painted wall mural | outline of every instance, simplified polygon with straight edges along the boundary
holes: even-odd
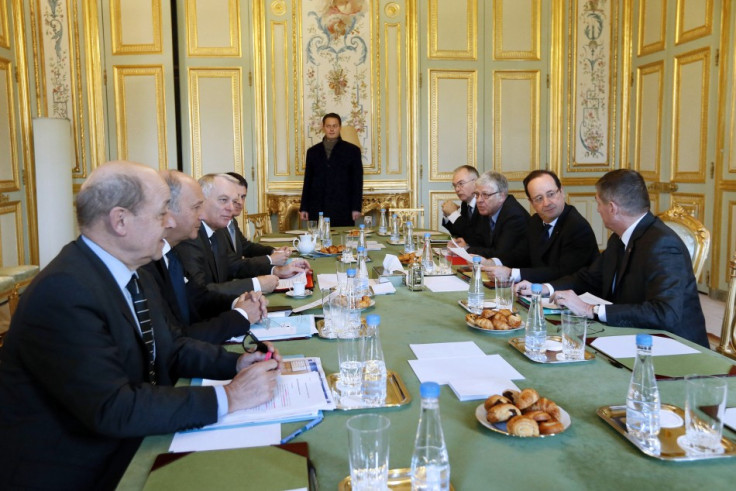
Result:
[[[72,120],[71,93],[71,79],[69,55],[69,40],[67,12],[66,2],[59,0],[48,0],[41,4],[41,27],[44,51],[45,72],[47,76],[46,83],[47,110],[50,117],[65,118]]]
[[[574,161],[577,164],[607,164],[609,155],[609,116],[611,39],[611,9],[607,0],[578,0],[579,12],[577,19],[577,82],[575,98],[576,102]]]
[[[362,147],[364,165],[371,163],[371,139],[372,75],[370,50],[371,30],[371,0],[304,0],[302,4],[303,50],[303,72],[304,116],[306,148],[322,141],[322,116],[332,111],[341,115],[343,125],[355,126]]]

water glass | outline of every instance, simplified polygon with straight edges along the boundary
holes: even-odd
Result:
[[[495,277],[495,288],[497,309],[504,309],[513,310],[513,289],[514,281],[510,278],[503,278]]]
[[[338,341],[338,362],[340,371],[337,384],[338,394],[340,398],[350,398],[348,397],[359,395],[361,391],[363,363],[360,340],[361,340],[359,325],[355,327],[350,316],[349,308],[342,308],[345,312],[343,321],[341,325],[335,327],[335,331]]]
[[[363,217],[363,221],[366,229],[371,229],[373,226],[373,216],[371,215],[366,215]]]
[[[307,223],[307,230],[309,234],[310,234],[314,237],[316,234],[318,223],[316,220],[308,220]]]
[[[346,261],[344,257],[342,258],[338,257],[336,261],[336,273],[338,284],[338,288],[344,286],[347,281],[347,271],[351,266],[351,262]]]
[[[320,288],[321,298],[322,302],[323,318],[323,328],[321,333],[323,337],[331,337],[333,332],[332,328],[333,322],[331,303],[330,301],[333,290],[330,288]]]
[[[583,360],[585,351],[587,320],[586,316],[579,316],[574,314],[570,311],[562,311],[561,318],[562,356],[564,360]]]
[[[722,378],[710,376],[689,375],[685,377],[686,390],[685,413],[685,428],[686,432],[683,437],[678,438],[678,444],[687,452],[711,454],[724,452],[721,441],[727,393],[726,381]]]
[[[446,248],[441,248],[439,255],[439,274],[451,274],[452,270],[451,260],[449,256],[451,252]]]
[[[351,488],[356,491],[375,490],[387,490],[390,434],[390,421],[387,417],[376,414],[361,414],[348,419],[346,426],[348,430],[349,456],[351,483]]]

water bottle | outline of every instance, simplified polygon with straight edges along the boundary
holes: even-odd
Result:
[[[325,216],[324,221],[324,226],[322,244],[324,248],[332,246],[331,232],[330,227],[330,218]]]
[[[386,235],[387,231],[386,212],[385,208],[381,208],[380,211],[379,226],[378,231],[379,235]]]
[[[338,340],[338,360],[340,373],[337,386],[341,396],[351,397],[360,394],[361,389],[363,364],[360,349],[360,332],[361,326],[360,311],[357,305],[354,285],[356,272],[353,268],[347,270],[347,280],[343,289],[344,296],[339,300],[344,306],[343,314],[345,318],[341,325],[334,326]]]
[[[450,468],[448,455],[441,426],[438,400],[440,392],[439,384],[432,382],[425,382],[420,385],[421,405],[421,410],[414,448],[411,461],[411,490],[416,491],[430,491],[449,490],[450,482]]]
[[[546,340],[547,332],[541,297],[542,293],[542,284],[533,284],[531,288],[532,296],[528,314],[525,332],[525,353],[532,359],[536,361],[544,361],[546,358]]]
[[[370,294],[369,285],[369,276],[366,264],[366,259],[365,248],[362,246],[358,246],[357,251],[358,260],[355,278],[355,293],[358,298]]]
[[[391,221],[391,230],[390,241],[395,244],[398,244],[400,240],[399,223],[397,214],[393,213]]]
[[[469,286],[467,303],[469,308],[472,313],[479,314],[482,312],[484,301],[484,286],[482,281],[481,262],[482,258],[476,255],[473,259],[473,270]]]
[[[317,229],[317,238],[321,239],[324,238],[324,215],[322,211],[320,211],[319,214]]]
[[[362,247],[365,252],[367,249],[366,245],[365,232],[365,226],[364,224],[360,224],[359,228],[358,247]]]
[[[658,436],[660,429],[660,399],[651,355],[652,343],[652,336],[648,334],[636,334],[637,354],[627,395],[626,420],[627,432],[643,446],[657,455],[660,450],[660,442]]]
[[[380,407],[384,405],[386,400],[386,390],[387,374],[379,333],[380,316],[376,314],[371,314],[366,317],[366,329],[364,335],[361,339],[363,344],[362,353],[363,364],[362,385],[362,397],[364,405],[368,407]]]
[[[424,238],[424,243],[422,253],[422,265],[425,274],[432,274],[434,270],[433,254],[431,245],[430,240],[430,233],[425,233]]]
[[[414,252],[415,248],[414,249],[413,226],[411,221],[406,221],[406,227],[404,241],[404,252],[409,253]]]

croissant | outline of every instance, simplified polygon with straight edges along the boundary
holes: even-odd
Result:
[[[493,318],[496,314],[496,312],[494,310],[490,309],[483,309],[480,315],[484,318],[489,319]]]
[[[513,395],[513,401],[516,406],[523,411],[531,406],[535,403],[540,399],[538,393],[535,389],[527,388]]]
[[[500,404],[493,406],[487,410],[486,420],[491,423],[496,423],[506,421],[515,416],[521,416],[521,411],[517,407],[512,404]]]
[[[507,319],[508,324],[513,328],[516,328],[520,326],[522,321],[520,316],[517,314],[511,314]]]
[[[538,410],[543,411],[551,415],[554,419],[559,420],[560,418],[560,410],[556,403],[546,398],[540,398],[530,406],[528,408],[529,411],[534,411]]]
[[[540,432],[538,423],[532,419],[522,416],[513,416],[507,423],[507,430],[509,434],[524,437],[539,436]]]
[[[483,329],[490,330],[494,330],[494,325],[492,320],[483,318],[481,317],[477,317],[475,321],[475,325]]]
[[[506,309],[502,309],[497,312],[497,313],[505,317],[508,317],[513,314],[512,313],[510,310]]]
[[[468,313],[465,318],[467,322],[472,324],[475,325],[475,322],[478,316],[477,315],[472,313]]]
[[[488,411],[491,407],[500,404],[511,404],[510,400],[500,395],[493,395],[486,399],[484,404],[484,408]]]
[[[549,421],[553,420],[552,419],[551,415],[543,411],[535,410],[536,411],[531,411],[524,413],[524,416],[531,418],[539,423]],[[541,432],[541,425],[540,430]]]
[[[544,435],[555,434],[564,431],[564,426],[561,422],[554,420],[547,421],[538,423],[539,429],[540,434]]]
[[[500,315],[496,315],[492,320],[493,328],[496,330],[509,330],[510,326],[504,317]]]

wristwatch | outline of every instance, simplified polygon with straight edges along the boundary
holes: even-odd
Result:
[[[595,321],[599,321],[599,313],[600,305],[594,305],[592,310],[593,314],[593,318]]]

